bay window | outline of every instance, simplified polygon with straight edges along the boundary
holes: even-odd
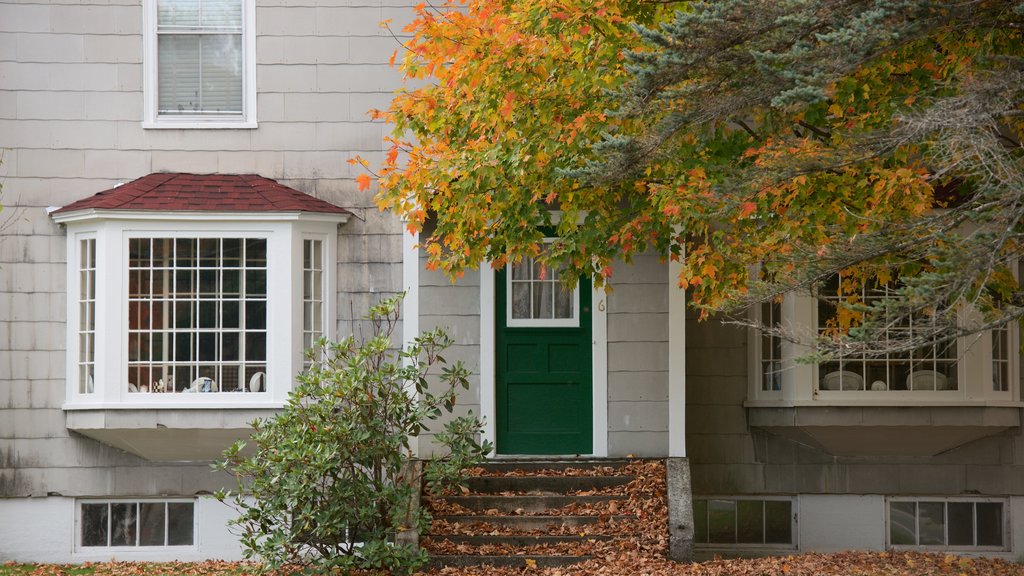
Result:
[[[329,272],[338,220],[334,216],[298,215],[272,219],[258,215],[217,222],[214,229],[202,219],[169,223],[125,217],[90,218],[69,223],[69,289],[76,299],[69,299],[69,368],[67,409],[161,406],[165,407],[278,405],[284,402],[296,376],[304,367],[304,351],[322,336],[331,336],[333,275]]]
[[[891,403],[898,405],[926,403],[1014,403],[1019,401],[1018,331],[1010,325],[944,342],[935,341],[906,352],[891,352],[878,355],[846,354],[818,363],[806,363],[798,360],[815,352],[814,336],[827,338],[838,328],[837,314],[848,295],[839,291],[836,279],[822,287],[819,297],[796,293],[788,294],[780,301],[761,304],[751,314],[762,323],[769,326],[785,325],[795,334],[805,334],[801,342],[784,341],[776,336],[751,330],[749,403],[774,405],[833,404],[850,402]],[[905,341],[921,328],[913,317],[905,322],[895,323],[882,332],[882,339]],[[892,289],[886,286],[869,286],[853,298],[862,304],[891,296]]]

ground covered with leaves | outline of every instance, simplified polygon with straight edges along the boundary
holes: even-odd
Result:
[[[424,574],[439,575],[496,576],[588,576],[639,575],[656,576],[1011,576],[1024,575],[1024,565],[1000,560],[908,552],[849,552],[749,559],[718,560],[700,563],[676,563],[660,558],[626,551],[567,568],[538,569],[522,568],[449,568]],[[246,563],[214,562],[188,563],[147,563],[113,562],[78,565],[23,565],[7,564],[0,566],[0,576],[160,576],[164,575],[213,576],[244,576],[259,573],[257,566]]]

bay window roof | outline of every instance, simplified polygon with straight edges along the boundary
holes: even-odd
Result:
[[[345,209],[255,174],[223,174],[153,173],[62,207],[51,214],[58,223],[77,211],[98,210],[222,212],[302,212],[332,214],[350,214]]]

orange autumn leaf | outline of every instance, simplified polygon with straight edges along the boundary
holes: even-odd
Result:
[[[365,191],[370,186],[371,180],[370,176],[364,173],[365,174],[359,174],[356,179],[359,191]]]

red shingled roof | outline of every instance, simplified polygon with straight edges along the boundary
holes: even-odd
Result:
[[[227,174],[204,175],[181,173],[154,173],[67,205],[54,212],[61,213],[87,209],[117,210],[164,211],[288,212],[300,211],[305,212],[348,214],[347,210],[281,184],[273,180],[252,174],[233,175]]]

